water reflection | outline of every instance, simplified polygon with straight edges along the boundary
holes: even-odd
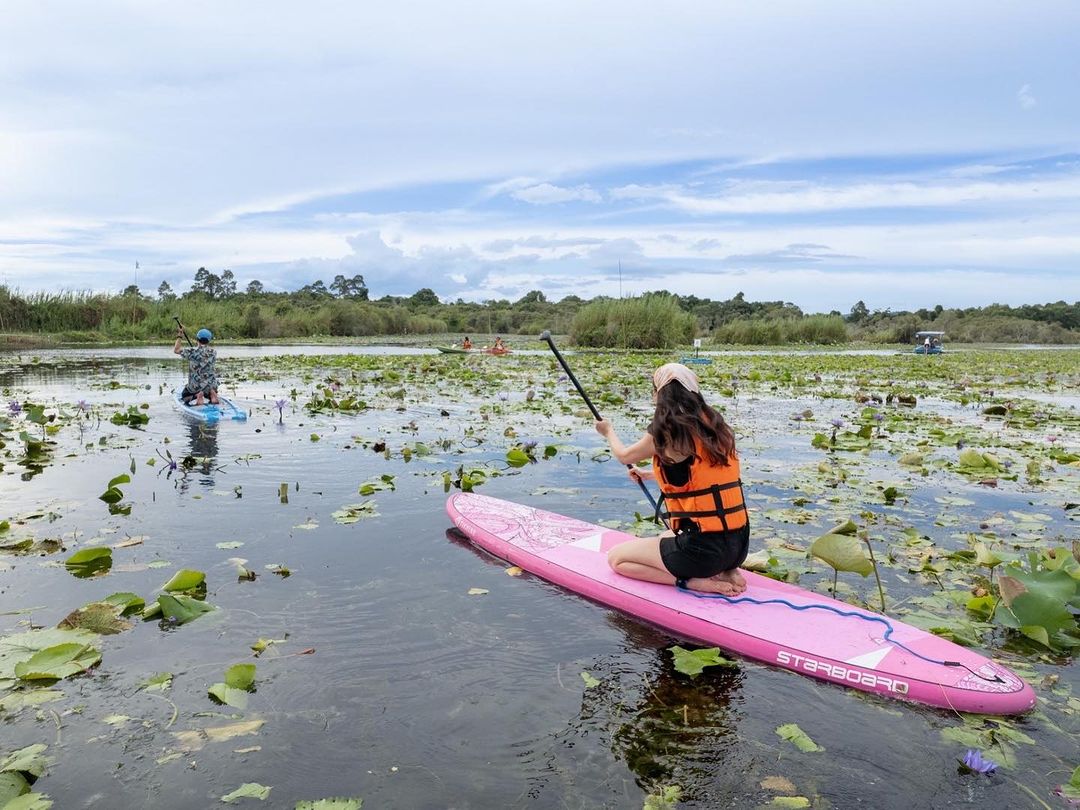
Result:
[[[695,789],[715,782],[718,772],[740,773],[743,767],[737,741],[737,731],[743,674],[738,667],[711,667],[695,679],[675,671],[669,648],[673,644],[664,634],[619,614],[611,614],[608,622],[626,634],[628,648],[649,651],[647,671],[639,683],[627,690],[622,687],[616,697],[597,689],[587,690],[583,696],[582,719],[610,709],[604,705],[617,698],[619,717],[614,719],[610,744],[612,753],[627,764],[639,787],[648,793],[655,793],[668,786],[679,785],[684,800],[692,797]]]
[[[218,433],[220,426],[217,422],[210,423],[188,418],[188,434],[187,453],[180,462],[182,472],[176,485],[181,492],[186,492],[190,487],[193,479],[202,487],[212,489],[215,482],[214,475],[218,470],[217,459],[219,454]]]

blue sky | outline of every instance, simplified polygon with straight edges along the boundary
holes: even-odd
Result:
[[[664,290],[707,297],[789,300],[809,311],[848,310],[856,300],[891,309],[1080,299],[1080,21],[1076,2],[678,2],[401,2],[380,10],[336,2],[45,3],[17,0],[5,5],[0,50],[0,282],[19,289],[120,289],[136,280],[149,293],[164,279],[184,290],[199,265],[284,290],[339,273],[363,273],[374,297],[432,287],[443,299],[515,298],[539,288],[551,298]]]

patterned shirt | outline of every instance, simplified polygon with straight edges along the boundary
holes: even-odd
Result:
[[[188,390],[194,392],[201,391],[205,392],[212,388],[217,389],[219,385],[215,370],[216,350],[200,344],[193,347],[181,349],[180,356],[189,361],[189,380],[187,386]]]

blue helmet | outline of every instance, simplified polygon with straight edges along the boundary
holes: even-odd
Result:
[[[197,340],[207,342],[211,341],[213,336],[211,330],[203,328],[197,332],[196,336]]]

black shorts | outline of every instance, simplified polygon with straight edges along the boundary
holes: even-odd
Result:
[[[190,390],[186,385],[181,394],[181,398],[184,404],[190,404],[191,401],[195,400],[199,392]],[[202,390],[203,395],[208,398],[214,389],[212,387],[208,387]]]
[[[679,532],[674,536],[661,538],[660,543],[660,552],[664,566],[676,579],[704,578],[739,567],[746,559],[748,552],[750,529],[748,525],[728,532],[701,532],[695,529]]]

